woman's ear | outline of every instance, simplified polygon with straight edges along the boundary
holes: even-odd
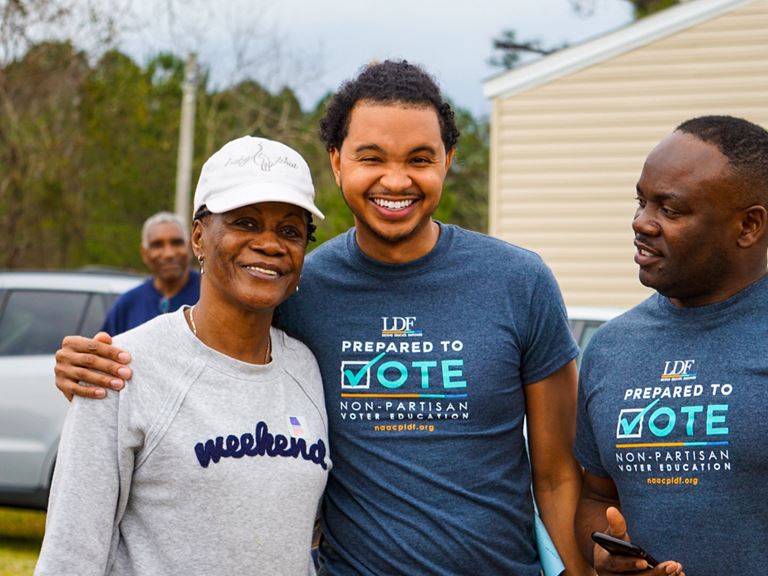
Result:
[[[191,240],[192,249],[195,257],[199,261],[203,256],[203,226],[200,220],[194,220],[192,225]]]

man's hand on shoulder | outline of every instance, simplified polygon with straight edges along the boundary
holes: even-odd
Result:
[[[57,388],[70,400],[76,395],[91,398],[105,398],[107,388],[120,391],[132,374],[131,369],[126,366],[131,360],[130,354],[112,345],[112,338],[105,332],[99,332],[93,339],[80,336],[67,336],[63,339],[61,348],[56,352],[55,379]]]
[[[645,560],[627,556],[611,554],[599,545],[594,544],[594,566],[599,576],[612,576],[618,574],[630,573],[639,576],[685,576],[682,565],[674,561],[666,561],[651,569]],[[627,524],[621,512],[616,507],[609,507],[606,511],[606,518],[608,525],[606,533],[617,538],[630,542],[629,534],[627,532]]]

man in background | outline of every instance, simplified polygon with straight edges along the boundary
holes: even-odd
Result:
[[[120,296],[110,310],[100,330],[113,336],[122,333],[151,319],[160,314],[175,311],[183,305],[191,305],[198,301],[200,278],[197,272],[190,270],[189,239],[184,222],[176,215],[169,212],[160,212],[151,216],[145,221],[142,231],[141,255],[145,264],[152,274],[145,282]]]
[[[768,281],[766,277],[768,238],[768,131],[750,122],[726,116],[705,116],[684,122],[649,154],[636,187],[638,207],[632,224],[640,282],[658,293],[598,330],[585,351],[580,376],[576,456],[586,471],[577,517],[577,529],[582,551],[601,575],[631,572],[644,575],[681,574],[683,565],[688,574],[759,574],[765,571],[768,524],[768,462],[764,442],[764,427],[768,414],[768,361],[765,350],[768,339]],[[603,531],[641,546],[663,564],[651,571],[645,560],[609,554],[591,542],[591,531]]]

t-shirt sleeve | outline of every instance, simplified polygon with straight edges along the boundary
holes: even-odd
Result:
[[[577,427],[573,453],[579,464],[589,472],[598,476],[605,477],[609,475],[603,466],[599,451],[590,416],[588,401],[590,386],[589,375],[592,358],[589,345],[583,357],[579,378],[577,413]]]
[[[536,383],[548,377],[578,356],[578,349],[569,326],[566,309],[559,288],[551,271],[542,263],[532,290],[526,344],[523,351],[521,377],[525,385]]]

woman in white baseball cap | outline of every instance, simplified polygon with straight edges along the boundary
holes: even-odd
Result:
[[[310,553],[313,524],[331,463],[328,452],[327,423],[319,370],[310,350],[271,325],[274,309],[298,288],[305,250],[314,230],[312,217],[324,217],[314,204],[314,189],[306,161],[290,147],[263,138],[245,137],[229,142],[204,164],[195,195],[192,246],[202,271],[200,299],[195,305],[155,319],[115,338],[115,344],[133,353],[133,379],[119,394],[110,391],[101,403],[75,398],[64,426],[50,500],[46,534],[35,574],[205,574],[209,576],[240,574],[314,574]]]

